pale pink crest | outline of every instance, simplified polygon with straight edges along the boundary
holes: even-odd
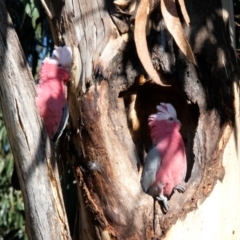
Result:
[[[53,53],[54,56],[60,64],[64,67],[70,67],[72,63],[72,51],[70,47],[65,46],[61,47],[62,46],[58,47],[56,47],[58,48],[54,50]]]
[[[167,103],[159,103],[161,104],[156,106],[158,107],[156,107],[158,111],[158,113],[156,114],[161,115],[166,116],[164,115],[170,116],[175,119],[177,119],[177,114],[175,108],[171,105],[173,104]]]
[[[156,109],[157,107],[158,112],[155,114],[150,115],[148,121],[149,119],[149,125],[151,126],[155,120],[159,121],[172,119],[172,120],[176,121],[180,121],[177,118],[177,114],[173,106],[169,103],[160,103],[160,105],[157,105]]]

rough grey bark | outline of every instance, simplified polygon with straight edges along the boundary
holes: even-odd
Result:
[[[29,239],[39,240],[42,239],[60,239],[70,239],[70,235],[59,183],[57,167],[53,156],[50,142],[38,113],[35,103],[35,93],[34,81],[23,53],[22,49],[3,1],[0,1],[0,102],[15,163],[17,167],[18,174],[25,207],[26,230]]]

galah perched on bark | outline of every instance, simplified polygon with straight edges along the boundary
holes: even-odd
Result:
[[[72,63],[72,53],[71,48],[65,46],[63,47],[59,47],[53,51],[53,57],[45,58],[42,64],[39,75],[39,82],[36,86],[36,90],[37,94],[36,99],[36,104],[38,108],[40,116],[43,120],[48,134],[50,138],[54,143],[61,135],[66,125],[69,115],[67,102],[66,97],[66,93],[67,89],[65,84],[69,81],[70,77],[70,73],[68,67],[70,67]],[[17,191],[20,187],[16,171],[15,165],[11,181],[12,185]]]
[[[185,148],[183,140],[179,132],[181,125],[180,121],[177,118],[176,112],[173,106],[169,103],[161,103],[157,107],[158,112],[149,116],[148,121],[151,133],[151,137],[154,144],[148,153],[145,162],[141,178],[141,185],[144,191],[158,200],[162,201],[165,211],[168,211],[169,207],[168,202],[168,198],[175,189],[183,193],[185,189],[182,184],[185,178],[187,168]]]
[[[53,57],[49,58],[45,58],[42,64],[39,75],[39,82],[36,86],[37,95],[36,102],[40,115],[43,119],[48,135],[54,143],[61,135],[66,125],[69,115],[67,102],[66,97],[66,84],[70,78],[70,73],[68,69],[72,63],[72,53],[71,48],[65,46],[63,47],[59,47],[53,51]]]

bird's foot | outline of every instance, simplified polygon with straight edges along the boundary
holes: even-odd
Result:
[[[181,193],[184,193],[185,191],[185,185],[184,187],[183,183],[180,184],[173,189],[176,190]]]
[[[169,206],[167,197],[164,196],[164,195],[160,195],[156,197],[157,200],[162,202],[163,203],[163,207],[166,213],[169,209]]]

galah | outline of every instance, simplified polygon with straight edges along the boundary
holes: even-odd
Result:
[[[66,97],[66,93],[67,89],[65,84],[69,81],[70,77],[70,73],[68,69],[72,62],[72,53],[71,48],[65,46],[63,47],[59,47],[53,51],[53,57],[49,58],[45,58],[42,64],[39,75],[39,82],[36,86],[37,95],[36,102],[40,115],[43,120],[48,134],[51,140],[54,142],[60,137],[66,125],[69,115],[68,111],[68,107]]]
[[[70,73],[68,67],[70,67],[72,63],[72,53],[71,48],[65,46],[63,47],[59,47],[53,51],[53,57],[45,58],[42,64],[39,75],[39,82],[36,86],[36,90],[37,94],[36,99],[36,104],[38,108],[40,116],[43,120],[48,134],[50,138],[54,143],[61,135],[65,127],[68,120],[69,115],[67,102],[66,97],[66,93],[67,89],[65,84],[69,81],[70,77]],[[11,181],[12,185],[16,190],[20,189],[18,178],[16,171],[16,165],[14,168]]]
[[[181,123],[177,118],[176,112],[173,106],[169,103],[161,103],[157,107],[157,113],[149,116],[148,120],[148,124],[150,128],[151,136],[154,145],[150,150],[147,155],[141,177],[141,185],[144,191],[155,198],[157,200],[161,201],[166,212],[169,208],[168,199],[169,197],[175,189],[181,192],[185,191],[183,184],[186,174],[187,167],[184,143],[179,131],[181,127]]]

